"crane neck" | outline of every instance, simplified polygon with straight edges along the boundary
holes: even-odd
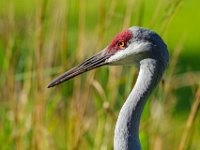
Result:
[[[139,138],[139,126],[141,115],[148,97],[160,80],[166,66],[161,62],[155,59],[149,58],[140,61],[139,68],[139,74],[135,85],[119,113],[115,129],[114,140],[114,150],[140,150],[141,148]]]

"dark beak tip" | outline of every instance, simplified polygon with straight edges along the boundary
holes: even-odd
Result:
[[[55,86],[55,84],[53,83],[49,83],[51,84],[48,84],[47,88],[50,88]]]
[[[51,88],[53,86],[48,85],[47,88]]]

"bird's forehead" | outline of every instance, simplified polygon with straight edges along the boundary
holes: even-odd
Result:
[[[118,41],[125,41],[126,42],[130,40],[133,36],[132,32],[131,31],[127,29],[127,30],[121,32],[116,35],[109,46],[109,49],[111,49],[115,47]]]

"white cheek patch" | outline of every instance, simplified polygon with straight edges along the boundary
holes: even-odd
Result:
[[[148,44],[149,43],[141,42],[134,42],[127,47],[127,48],[116,53],[107,60],[108,63],[113,64],[121,64],[132,63],[136,61],[137,61],[138,57],[137,59],[136,55],[143,51],[145,51],[145,49]]]

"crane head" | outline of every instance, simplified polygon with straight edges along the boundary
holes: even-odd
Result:
[[[160,36],[153,31],[144,28],[138,27],[132,27],[128,29],[117,34],[109,45],[104,49],[75,67],[64,73],[52,81],[48,86],[48,88],[52,87],[70,79],[76,76],[85,72],[101,66],[108,65],[128,65],[139,64],[141,60],[147,59],[150,58],[155,59],[159,61],[164,65],[167,65],[169,60],[169,56],[166,44],[163,41]]]

